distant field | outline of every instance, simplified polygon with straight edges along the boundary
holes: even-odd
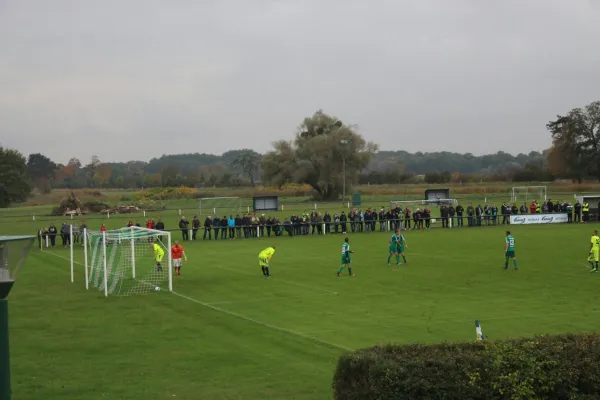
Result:
[[[447,187],[451,189],[451,195],[463,203],[483,204],[486,202],[497,205],[510,200],[510,191],[513,184],[499,183],[498,184],[444,185],[365,185],[357,187],[354,191],[362,193],[362,209],[389,207],[394,200],[423,200],[426,188]],[[62,216],[56,217],[49,216],[51,210],[70,194],[70,190],[55,190],[49,194],[43,195],[37,194],[26,204],[0,210],[0,233],[32,233],[52,222],[57,224],[70,219]],[[151,211],[129,214],[107,216],[99,213],[94,213],[84,216],[91,229],[98,229],[102,223],[111,228],[117,228],[126,224],[129,219],[142,221],[146,218],[163,219],[168,229],[175,228],[179,217],[179,211],[189,219],[200,213],[198,198],[183,198],[156,201],[154,206],[166,209],[159,211]],[[290,215],[316,209],[321,212],[336,212],[347,211],[351,195],[347,196],[346,202],[321,202],[312,200],[309,196],[290,196],[308,188],[293,187],[279,191],[267,188],[255,188],[255,194],[275,193],[279,195],[280,211],[266,213],[286,220]],[[252,211],[252,197],[251,188],[234,189],[212,188],[210,189],[198,189],[197,196],[204,196],[208,191],[217,196],[240,196],[240,209],[234,208],[231,201],[213,202],[218,216]],[[75,190],[82,201],[98,201],[111,205],[136,203],[135,199],[144,192],[117,190]],[[573,200],[573,195],[593,192],[600,193],[600,185],[589,184],[583,185],[553,184],[548,186],[548,197],[557,200]],[[82,217],[75,217],[73,221],[80,224]],[[201,214],[212,213],[211,205],[209,210],[205,209]],[[530,199],[537,196],[532,192]]]
[[[164,291],[139,297],[105,299],[96,290],[85,291],[82,265],[76,264],[75,284],[69,282],[68,249],[33,250],[11,295],[11,344],[14,400],[94,399],[307,399],[331,399],[331,379],[338,355],[348,350],[385,342],[412,343],[416,342],[467,341],[475,339],[474,320],[479,319],[488,338],[495,339],[553,333],[595,331],[600,330],[598,275],[589,273],[585,263],[591,224],[553,226],[511,226],[516,239],[520,271],[503,271],[503,227],[468,228],[406,233],[408,266],[386,266],[388,234],[368,233],[350,235],[354,256],[354,277],[336,278],[342,240],[341,235],[184,243],[190,259],[174,282],[175,295]],[[271,281],[263,279],[257,264],[257,253],[268,245],[276,245]],[[20,224],[6,226],[6,231],[25,233],[29,228]],[[82,248],[76,247],[76,258],[82,261]]]

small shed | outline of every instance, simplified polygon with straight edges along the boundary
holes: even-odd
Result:
[[[278,200],[278,196],[275,195],[271,196],[261,196],[253,197],[253,208],[254,212],[267,211],[277,211],[279,208]]]
[[[425,192],[425,200],[433,201],[438,200],[447,200],[451,198],[450,195],[450,189],[427,189]]]

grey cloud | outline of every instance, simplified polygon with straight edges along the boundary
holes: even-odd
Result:
[[[360,131],[383,148],[419,151],[519,152],[546,148],[551,143],[544,124],[557,114],[598,99],[600,91],[600,53],[595,50],[600,37],[600,2],[543,0],[488,2],[474,0],[434,1],[281,0],[177,1],[8,1],[0,2],[0,143],[28,153],[40,151],[63,163],[74,155],[86,160],[94,153],[104,160],[146,159],[166,153],[187,152],[222,152],[232,148],[252,148],[265,152],[273,140],[290,138],[301,119],[320,108],[360,127]]]

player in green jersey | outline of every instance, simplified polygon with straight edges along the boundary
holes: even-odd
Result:
[[[406,259],[404,255],[404,249],[406,245],[406,241],[404,237],[400,234],[400,230],[396,229],[394,234],[392,236],[389,243],[389,248],[388,265],[389,267],[392,255],[396,256],[396,261],[397,265],[401,265],[399,257],[400,253],[403,258],[405,263],[407,263]]]
[[[352,274],[351,258],[351,254],[355,252],[351,250],[350,251],[349,239],[350,238],[346,237],[343,246],[342,244],[341,265],[339,269],[338,268],[337,276],[340,277],[340,275],[343,270],[347,265],[348,270],[349,276],[354,276],[353,272]]]
[[[505,248],[505,270],[508,270],[509,259],[512,259],[514,268],[516,270],[518,270],[518,267],[515,252],[515,238],[511,235],[510,231],[506,231]]]

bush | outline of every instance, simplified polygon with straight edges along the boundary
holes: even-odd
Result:
[[[352,400],[375,399],[379,400],[420,399],[586,399],[598,398],[600,391],[600,334],[548,336],[504,341],[429,345],[384,345],[360,350],[344,355],[339,359],[333,380],[334,398],[338,400]]]

